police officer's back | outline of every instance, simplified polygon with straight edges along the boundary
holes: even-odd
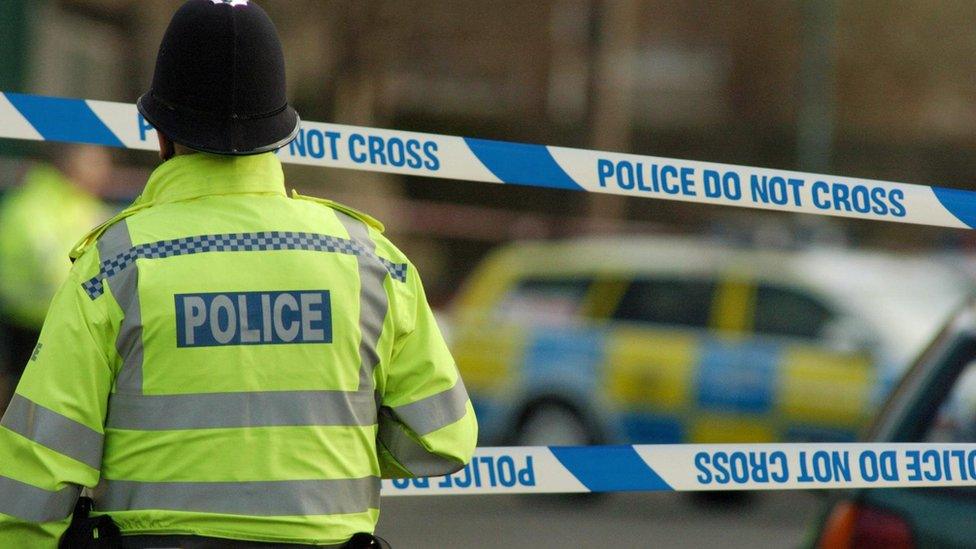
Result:
[[[273,151],[295,136],[299,119],[285,100],[282,56],[272,24],[255,4],[244,1],[190,0],[175,16],[162,43],[152,90],[139,100],[139,110],[160,132],[163,161],[134,205],[87,236],[72,253],[76,258],[69,280],[56,295],[37,348],[0,427],[0,546],[56,544],[82,487],[94,487],[95,512],[109,514],[130,542],[163,534],[301,544],[341,544],[357,532],[372,532],[378,517],[379,477],[445,474],[461,468],[472,455],[477,429],[470,402],[428,306],[415,266],[381,234],[383,225],[369,217],[331,202],[286,195],[280,163]]]

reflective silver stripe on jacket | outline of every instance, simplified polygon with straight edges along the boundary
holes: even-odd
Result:
[[[360,390],[373,389],[373,372],[380,361],[378,346],[388,308],[388,298],[384,286],[384,282],[388,272],[382,262],[378,261],[375,252],[375,242],[369,237],[367,224],[340,211],[335,211],[339,220],[347,231],[351,240],[368,252],[357,256],[360,284],[360,331],[361,335],[360,348],[361,367],[360,372]]]
[[[103,435],[87,426],[35,403],[20,394],[15,394],[9,404],[0,425],[34,442],[87,465],[94,469],[100,469],[103,447]]]
[[[71,515],[80,493],[80,487],[73,485],[68,486],[58,491],[50,491],[0,475],[0,512],[26,521],[37,522],[49,522],[62,520]]]
[[[145,482],[114,480],[103,480],[95,490],[96,510],[107,512],[129,510],[163,510],[257,516],[301,516],[358,513],[379,507],[380,480],[377,476],[353,479],[229,482]]]
[[[417,434],[423,436],[433,432],[456,422],[463,418],[466,412],[466,405],[469,398],[460,376],[454,386],[447,390],[405,405],[392,408],[397,418]]]
[[[116,380],[116,390],[120,392],[142,394],[143,370],[143,330],[138,289],[138,272],[137,263],[133,261],[131,267],[118,270],[107,278],[112,292],[124,315],[116,341],[116,347],[123,363]],[[104,263],[107,258],[114,258],[132,249],[132,242],[126,220],[114,224],[102,235],[97,244],[100,257]]]
[[[377,439],[378,443],[383,445],[399,463],[415,476],[438,476],[453,473],[463,468],[464,464],[458,461],[437,455],[430,452],[406,432],[402,424],[394,418],[389,408],[383,408],[380,413],[379,428]]]
[[[355,392],[333,391],[288,391],[209,393],[154,395],[113,394],[110,401],[110,412],[107,419],[107,428],[154,431],[163,430],[284,426],[366,426],[376,424],[376,405],[373,390]]]

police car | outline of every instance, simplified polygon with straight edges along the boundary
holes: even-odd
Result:
[[[971,289],[967,277],[953,267],[929,257],[817,249],[801,251],[760,251],[736,248],[696,238],[661,237],[514,243],[490,255],[468,280],[450,311],[452,348],[479,417],[482,444],[691,443],[702,442],[847,441],[855,439],[908,359],[920,348]]]

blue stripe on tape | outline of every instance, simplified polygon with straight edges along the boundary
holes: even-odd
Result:
[[[79,143],[86,143],[118,147],[124,147],[122,141],[101,121],[84,100],[6,93],[5,95],[10,102],[42,136],[46,140]]]
[[[471,138],[465,138],[466,143],[477,158],[497,177],[506,183],[571,190],[585,190],[579,185],[557,164],[546,146],[486,140]]]
[[[625,491],[666,491],[674,489],[643,461],[632,446],[596,446],[594,447],[549,447],[557,459],[564,466],[588,489],[594,492]]]
[[[935,187],[931,187],[940,203],[951,213],[957,218],[971,228],[976,228],[976,194],[972,191]]]

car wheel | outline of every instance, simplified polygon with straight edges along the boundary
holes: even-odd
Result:
[[[599,440],[594,430],[587,424],[582,415],[569,405],[558,401],[542,401],[529,406],[522,415],[513,438],[513,444],[517,446],[582,446],[596,444]],[[595,505],[604,500],[605,494],[585,493],[584,494],[536,495],[526,500],[534,506],[541,505]]]
[[[553,402],[543,402],[532,406],[526,410],[519,423],[515,435],[515,446],[578,446],[592,444],[594,440],[594,436],[585,422],[575,410],[564,404]]]

